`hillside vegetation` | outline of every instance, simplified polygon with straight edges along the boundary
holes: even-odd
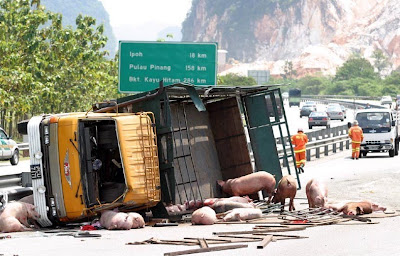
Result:
[[[109,57],[113,58],[115,56],[117,43],[110,24],[109,16],[107,12],[104,8],[102,4],[99,0],[70,0],[66,1],[60,0],[41,0],[41,5],[45,6],[47,10],[57,13],[61,13],[63,18],[63,25],[70,25],[76,28],[76,19],[78,15],[89,16],[95,18],[97,25],[104,24],[104,34],[108,39],[105,49],[110,53]]]

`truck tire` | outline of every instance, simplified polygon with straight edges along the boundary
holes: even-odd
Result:
[[[398,155],[399,151],[399,141],[398,137],[395,141],[395,152],[394,152],[396,156]]]
[[[394,157],[395,155],[395,151],[396,150],[393,149],[389,150],[389,155],[390,157]]]
[[[361,156],[362,155],[364,157],[368,156],[367,155],[367,151],[362,151],[360,155]]]
[[[10,163],[13,165],[17,165],[19,162],[19,153],[18,149],[16,150],[15,150],[10,160]]]

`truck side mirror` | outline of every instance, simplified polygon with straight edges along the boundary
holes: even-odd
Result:
[[[347,124],[348,128],[351,128],[352,125],[351,122],[348,122]]]
[[[396,120],[392,120],[392,124],[390,125],[395,126],[396,126]]]

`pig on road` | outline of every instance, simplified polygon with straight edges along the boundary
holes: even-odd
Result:
[[[218,185],[222,187],[222,191],[230,195],[237,196],[241,196],[254,194],[263,189],[269,197],[267,203],[270,203],[271,199],[276,183],[274,176],[264,171],[260,171],[253,173],[240,177],[232,179],[228,179],[227,181],[217,180]]]
[[[108,210],[105,211],[101,213],[100,222],[101,225],[109,230],[115,230],[113,229],[122,230],[127,230],[131,229],[133,224],[132,217],[125,213]]]
[[[33,219],[31,220],[36,220],[41,217],[36,211],[34,205],[26,203],[20,202],[11,202],[6,205],[4,209],[0,215],[0,232],[15,232],[31,230],[28,220]]]
[[[191,220],[192,224],[199,225],[210,225],[214,224],[217,220],[216,214],[214,210],[207,206],[205,206],[193,212]]]
[[[336,211],[341,212],[342,212],[347,215],[358,215],[367,214],[371,213],[375,211],[386,211],[386,208],[379,205],[366,200],[358,202],[351,202],[347,203]]]
[[[235,209],[234,209],[226,215],[223,219],[225,221],[238,221],[249,220],[259,218],[263,217],[262,216],[262,212],[260,209],[250,208],[237,208]]]
[[[290,198],[289,207],[289,211],[295,210],[294,203],[294,197],[296,196],[297,188],[296,180],[290,175],[285,175],[279,182],[277,188],[274,193],[273,200],[272,198],[273,203],[281,203],[281,212],[283,212],[286,198]]]
[[[145,222],[142,216],[139,214],[135,212],[129,212],[128,215],[129,216],[132,218],[132,224],[131,229],[141,228],[145,227]]]
[[[315,179],[312,179],[307,183],[306,188],[306,194],[308,201],[309,207],[312,208],[320,207],[324,207],[327,200],[328,192],[327,188],[324,183]]]

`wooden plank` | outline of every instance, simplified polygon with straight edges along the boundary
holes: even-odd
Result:
[[[293,227],[289,228],[275,228],[277,229],[270,228],[266,228],[257,230],[247,231],[243,231],[225,232],[213,232],[213,235],[229,235],[246,234],[263,233],[274,232],[278,232],[293,231],[297,231],[306,229],[306,227]]]
[[[269,244],[272,240],[273,236],[272,235],[268,235],[257,245],[257,249],[262,249]]]
[[[219,246],[213,247],[203,248],[188,250],[172,252],[165,253],[164,256],[170,256],[183,255],[199,253],[209,252],[226,250],[243,248],[247,248],[249,246],[247,245],[239,244],[241,245],[235,245]]]
[[[197,239],[199,243],[201,249],[202,248],[208,248],[209,247],[207,241],[203,238],[201,239]]]

